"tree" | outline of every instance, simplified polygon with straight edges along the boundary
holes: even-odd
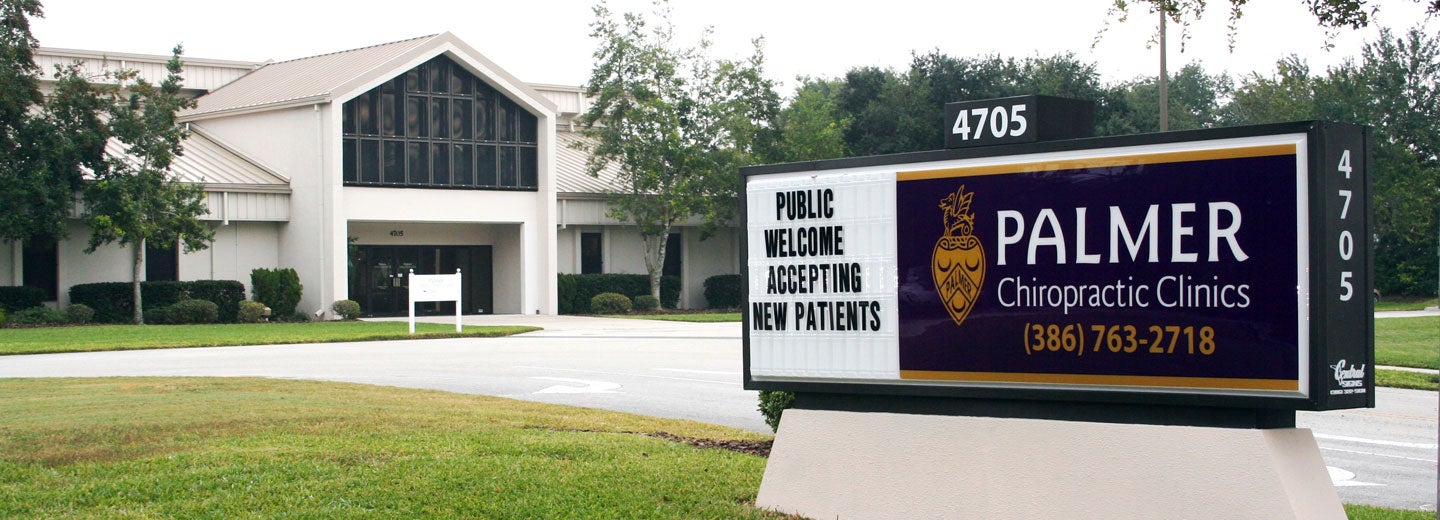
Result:
[[[1440,204],[1440,90],[1440,37],[1432,36],[1420,27],[1398,36],[1385,29],[1377,40],[1366,43],[1359,61],[1349,60],[1319,76],[1311,74],[1303,62],[1293,57],[1279,61],[1274,77],[1250,76],[1243,79],[1225,110],[1227,121],[1237,125],[1309,119],[1323,119],[1367,125],[1372,128],[1371,173],[1376,285],[1384,294],[1432,295],[1437,282],[1436,249],[1437,208]]]
[[[839,91],[837,104],[842,116],[852,120],[845,134],[847,150],[853,155],[873,155],[937,149],[943,147],[944,104],[949,102],[1031,94],[1054,95],[1095,101],[1100,108],[1096,121],[1104,121],[1115,103],[1106,102],[1095,65],[1080,61],[1071,53],[1018,60],[991,55],[978,58],[959,58],[933,51],[913,56],[909,70],[902,74],[872,67],[856,68],[847,73]]]
[[[752,161],[780,105],[771,82],[763,77],[763,41],[753,41],[754,53],[748,59],[733,61],[709,58],[708,29],[695,47],[676,47],[668,3],[657,2],[657,22],[652,28],[642,16],[627,12],[621,21],[615,20],[603,2],[596,6],[591,36],[600,42],[594,54],[596,62],[585,89],[593,104],[581,118],[590,156],[586,169],[596,177],[613,165],[617,182],[624,187],[610,194],[612,217],[632,222],[640,229],[652,296],[658,299],[666,246],[671,228],[698,216],[708,230],[730,219],[737,207],[738,167]]]
[[[100,94],[81,74],[77,65],[56,69],[57,84],[48,99],[39,90],[40,71],[33,61],[38,43],[29,31],[29,18],[42,16],[40,3],[36,0],[0,0],[0,201],[0,240],[26,241],[32,239],[54,241],[66,236],[65,219],[74,208],[75,194],[82,184],[82,168],[93,171],[102,167],[106,129],[100,116],[104,104]]]
[[[1222,120],[1228,125],[1256,124],[1264,122],[1279,122],[1312,119],[1318,116],[1314,98],[1315,79],[1310,76],[1308,65],[1297,56],[1292,55],[1277,61],[1275,75],[1269,78],[1256,72],[1240,78],[1240,84],[1233,93],[1231,101],[1222,109]]]
[[[164,249],[182,241],[187,251],[204,250],[214,234],[199,218],[207,212],[202,187],[179,182],[168,173],[169,164],[181,153],[181,142],[186,136],[184,128],[177,124],[177,112],[194,105],[194,100],[181,96],[181,47],[176,46],[166,66],[167,76],[157,85],[148,82],[131,69],[113,74],[118,86],[110,91],[113,100],[108,109],[110,135],[125,148],[125,155],[106,157],[105,167],[95,172],[96,179],[84,189],[85,220],[92,230],[86,252],[91,253],[103,245],[114,243],[132,248],[132,280],[135,324],[143,323],[140,283],[146,243],[151,241]]]
[[[1367,8],[1365,0],[1300,0],[1315,17],[1320,26],[1331,30],[1345,28],[1358,29],[1368,26],[1371,17],[1378,9],[1373,7]],[[1205,0],[1113,0],[1109,13],[1122,22],[1127,20],[1132,4],[1145,4],[1149,6],[1146,12],[1153,13],[1163,12],[1166,19],[1182,27],[1182,49],[1185,40],[1189,38],[1189,23],[1202,17],[1207,4]],[[1250,0],[1226,0],[1229,5],[1229,21],[1228,34],[1232,48],[1238,21],[1243,16],[1243,8]],[[1434,14],[1440,13],[1440,0],[1413,0],[1427,5],[1427,12]]]
[[[1432,295],[1437,285],[1437,210],[1440,206],[1440,37],[1420,26],[1398,36],[1384,29],[1376,40],[1366,44],[1359,63],[1345,63],[1330,72],[1326,80],[1318,82],[1315,97],[1317,109],[1322,117],[1372,126],[1372,199],[1374,219],[1376,281],[1382,292],[1415,295]]]
[[[1185,130],[1215,127],[1222,123],[1221,101],[1227,97],[1232,89],[1232,80],[1227,75],[1208,75],[1200,65],[1191,63],[1185,66],[1179,71],[1170,75],[1168,83],[1169,130]],[[1117,107],[1105,114],[1105,120],[1097,116],[1101,135],[1118,135],[1159,131],[1158,118],[1158,87],[1154,78],[1138,78],[1112,86],[1107,95],[1117,103]]]
[[[777,115],[775,141],[768,146],[764,155],[765,162],[796,162],[840,158],[846,155],[844,135],[852,120],[842,114],[838,105],[837,92],[843,85],[837,81],[798,79],[801,83],[794,96]]]

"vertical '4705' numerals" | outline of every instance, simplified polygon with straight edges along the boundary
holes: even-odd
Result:
[[[1355,239],[1352,232],[1348,229],[1341,229],[1337,245],[1337,252],[1342,262],[1349,262],[1353,257],[1355,246]],[[1340,289],[1339,300],[1347,302],[1353,300],[1355,291],[1352,281],[1354,274],[1354,270],[1342,270],[1339,279]],[[1353,195],[1353,191],[1348,189],[1339,189],[1338,194],[1343,200],[1339,216],[1342,223],[1349,219],[1350,208]],[[1342,153],[1337,167],[1337,171],[1344,174],[1347,180],[1351,178],[1353,171],[1351,164],[1351,150],[1345,149]]]

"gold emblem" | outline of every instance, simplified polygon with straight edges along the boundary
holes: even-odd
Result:
[[[982,244],[974,234],[974,216],[970,211],[973,193],[965,193],[965,187],[961,186],[956,192],[948,195],[942,200],[939,207],[943,210],[945,233],[937,242],[932,257],[932,273],[936,290],[950,315],[957,325],[961,325],[971,311],[980,294],[985,272],[985,257]]]

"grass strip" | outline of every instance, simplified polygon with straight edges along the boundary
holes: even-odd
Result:
[[[407,322],[328,321],[330,322],[190,325],[109,325],[0,329],[0,355],[222,346],[246,345],[314,343],[466,337],[497,337],[539,330],[534,327],[506,326],[466,326],[457,334],[453,325],[426,323],[416,323],[416,335],[409,335]]]
[[[1377,369],[1375,373],[1375,382],[1377,386],[1435,391],[1440,390],[1440,375],[1406,371]]]
[[[643,314],[611,315],[599,316],[607,318],[636,319],[702,323],[721,322],[741,322],[741,314],[737,312],[729,312],[725,313],[663,313]]]
[[[1391,311],[1414,311],[1423,310],[1428,307],[1433,307],[1437,305],[1437,298],[1398,298],[1396,299],[1389,299],[1378,302],[1374,305],[1374,310],[1378,312]]]
[[[1440,316],[1422,316],[1424,317],[1375,319],[1375,328],[1376,364],[1434,369],[1440,368]]]
[[[1404,510],[1364,505],[1352,505],[1348,504],[1344,506],[1349,520],[1435,520],[1437,514],[1433,511],[1413,510]]]
[[[706,424],[487,397],[363,385],[258,379],[200,378],[113,378],[105,379],[0,379],[0,518],[111,518],[115,517],[228,518],[785,518],[751,507],[765,466],[764,458],[629,432],[721,441],[765,441],[768,436]]]

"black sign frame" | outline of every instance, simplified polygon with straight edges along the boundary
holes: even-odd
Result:
[[[1125,147],[1303,133],[1308,135],[1307,167],[1310,297],[1308,397],[1289,397],[1153,392],[1131,390],[1024,388],[878,382],[756,380],[751,373],[749,269],[744,274],[743,376],[745,389],[833,395],[960,398],[978,400],[1062,401],[1140,405],[1171,405],[1263,410],[1329,410],[1374,406],[1373,258],[1371,241],[1361,239],[1371,236],[1370,216],[1369,131],[1364,126],[1310,121],[1302,122],[1151,134],[1013,144],[741,168],[739,181],[742,194],[751,176],[869,167],[890,166],[952,160]],[[741,245],[742,265],[749,265],[749,235],[742,232]],[[1351,288],[1350,299],[1342,301],[1342,276]],[[1341,235],[1348,231],[1350,239],[1342,256]],[[1339,190],[1350,191],[1348,211]],[[741,228],[748,229],[746,212],[741,211]],[[1343,164],[1351,170],[1348,180],[1340,169]],[[1348,163],[1341,160],[1348,149]]]

